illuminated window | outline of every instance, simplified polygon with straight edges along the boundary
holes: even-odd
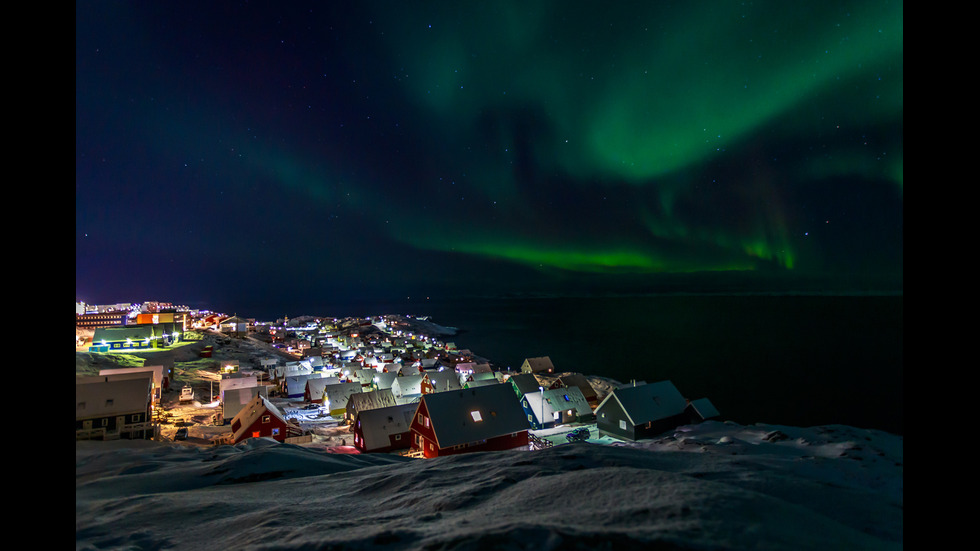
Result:
[[[279,434],[279,428],[273,428],[272,431],[272,435],[274,436],[278,436]]]
[[[266,415],[262,417],[262,423],[269,423],[271,418],[270,417],[269,415]]]
[[[619,428],[625,430],[626,428],[626,421],[624,420],[620,420],[619,423]]]
[[[478,422],[482,421],[482,417],[479,411],[475,410],[470,412],[470,414],[474,421]]]

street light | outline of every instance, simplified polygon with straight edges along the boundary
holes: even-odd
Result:
[[[545,428],[543,426],[544,422],[543,421],[544,400],[543,395],[543,386],[539,386],[540,397],[541,401],[541,412],[539,418],[539,423],[541,426],[541,428]]]

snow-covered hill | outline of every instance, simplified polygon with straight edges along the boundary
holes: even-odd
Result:
[[[903,545],[903,437],[842,426],[805,428],[708,422],[644,443],[619,445],[569,444],[544,450],[466,454],[427,460],[380,454],[360,455],[335,454],[264,439],[251,439],[239,445],[213,448],[180,446],[161,442],[77,442],[76,447],[76,549],[372,549],[563,550],[586,549],[901,549]]]

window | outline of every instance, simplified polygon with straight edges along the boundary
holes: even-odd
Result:
[[[270,417],[269,415],[264,415],[262,418],[262,423],[269,423],[271,418]]]
[[[401,439],[401,434],[396,434],[395,436],[395,440],[398,441],[402,440]]]
[[[141,414],[134,414],[132,418],[132,422],[137,423],[137,422],[141,422]]]
[[[253,432],[252,433],[252,437],[256,438],[260,437],[260,433],[259,431],[255,431]]]
[[[272,431],[272,435],[274,436],[278,436],[280,432],[280,429],[278,428],[273,428]]]
[[[624,420],[620,420],[619,423],[619,428],[625,430],[626,430],[626,421]]]
[[[480,422],[482,421],[482,417],[479,411],[475,410],[470,412],[471,417],[472,417],[475,422]]]

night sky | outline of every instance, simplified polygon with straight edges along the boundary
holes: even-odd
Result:
[[[220,309],[245,304],[426,295],[445,297],[461,293],[613,293],[672,289],[726,289],[901,292],[903,267],[903,4],[885,1],[531,2],[76,2],[76,300],[97,303],[161,300]]]

